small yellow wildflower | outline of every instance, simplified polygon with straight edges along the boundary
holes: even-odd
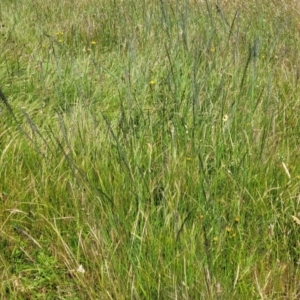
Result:
[[[223,122],[226,122],[228,120],[228,116],[229,115],[225,114],[222,119],[223,119]]]
[[[59,43],[63,43],[63,40],[61,39],[58,40]]]
[[[154,80],[151,80],[149,83],[150,86],[154,86],[155,82]]]
[[[297,224],[300,225],[300,221],[296,216],[292,216],[293,221]]]
[[[204,219],[204,215],[201,214],[200,217],[201,220]]]
[[[214,242],[217,242],[218,240],[217,236],[216,238],[215,236],[213,239]]]
[[[91,44],[94,45],[96,44],[96,41],[91,41]]]
[[[226,230],[228,233],[231,232],[232,229],[230,227],[226,227]]]
[[[235,221],[237,224],[240,220],[240,218],[239,217],[235,217]]]
[[[230,236],[233,238],[237,237],[236,236],[236,233],[234,233]]]
[[[215,52],[215,47],[211,47],[210,50],[211,52]]]

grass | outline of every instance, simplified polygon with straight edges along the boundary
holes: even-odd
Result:
[[[209,1],[83,1],[13,1],[3,0],[0,5],[0,79],[2,91],[0,109],[0,299],[298,299],[300,293],[299,282],[299,163],[299,59],[298,50],[300,43],[297,3],[274,1],[266,4],[253,1],[225,1],[217,5]]]

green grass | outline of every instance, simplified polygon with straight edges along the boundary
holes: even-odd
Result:
[[[0,5],[0,87],[3,94],[0,107],[0,299],[298,299],[300,291],[298,223],[299,213],[299,107],[299,13],[294,9],[295,3],[274,0],[272,4],[238,1],[216,5],[208,1],[120,1],[20,1],[3,0]]]

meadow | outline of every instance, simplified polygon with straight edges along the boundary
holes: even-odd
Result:
[[[296,1],[265,1],[153,0],[115,1],[1,0],[0,8],[0,299],[277,299],[300,299],[299,255],[300,205],[299,123],[300,95],[300,8]]]

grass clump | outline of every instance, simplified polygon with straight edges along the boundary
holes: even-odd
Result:
[[[96,1],[42,1],[4,1],[0,6],[1,55],[0,156],[0,219],[1,299],[297,299],[299,295],[299,245],[297,237],[300,221],[299,211],[298,122],[296,112],[299,106],[299,77],[297,50],[299,43],[297,13],[291,4],[275,1],[270,4],[234,1],[215,4],[208,1],[105,1],[100,4]]]

